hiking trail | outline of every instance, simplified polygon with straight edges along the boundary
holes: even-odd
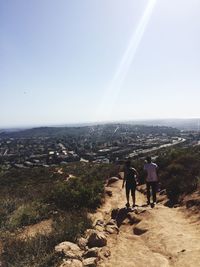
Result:
[[[186,211],[185,214],[181,208],[169,208],[160,203],[153,208],[144,205],[146,202],[146,197],[141,193],[136,190],[136,204],[138,205],[133,211],[129,212],[124,208],[126,202],[124,189],[121,189],[122,185],[122,181],[120,180],[105,188],[111,192],[112,192],[112,196],[107,196],[104,203],[93,216],[92,220],[108,220],[111,216],[112,209],[118,209],[118,218],[119,234],[110,234],[107,238],[107,246],[111,253],[110,257],[99,262],[97,266],[104,267],[177,267],[200,267],[200,223],[196,217],[188,217]]]

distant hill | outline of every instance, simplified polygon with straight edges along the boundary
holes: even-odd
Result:
[[[104,124],[91,126],[73,127],[42,127],[23,130],[14,132],[10,131],[9,132],[5,131],[0,133],[1,138],[21,138],[54,137],[58,137],[67,136],[75,138],[81,136],[83,137],[89,135],[95,137],[104,136],[104,137],[108,136],[112,136],[113,134],[118,135],[121,133],[148,134],[159,134],[164,133],[170,135],[177,135],[179,132],[179,130],[171,127],[162,126],[142,125],[119,123],[111,124]]]
[[[196,119],[168,119],[152,120],[148,120],[134,121],[131,123],[136,124],[150,125],[159,126],[165,126],[172,127],[176,128],[180,130],[191,131],[200,131],[200,117],[198,120],[198,118]]]

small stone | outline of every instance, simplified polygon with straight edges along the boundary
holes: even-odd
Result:
[[[82,237],[80,237],[77,241],[77,245],[79,246],[81,250],[85,250],[87,245],[87,239]]]
[[[111,219],[111,221],[110,219],[106,225],[116,225],[116,221],[113,219]]]
[[[134,234],[137,235],[141,235],[147,232],[149,230],[139,227],[135,227],[133,230]]]
[[[103,232],[104,230],[104,226],[96,225],[95,228],[95,230],[100,231],[98,232]]]
[[[97,258],[93,257],[85,259],[83,261],[83,266],[86,267],[96,267],[97,265]]]
[[[118,229],[117,225],[106,225],[105,230],[107,232],[110,234],[118,234],[119,232],[119,227]]]

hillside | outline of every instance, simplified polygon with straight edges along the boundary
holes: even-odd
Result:
[[[138,189],[136,202],[137,206],[135,210],[129,213],[125,209],[125,192],[121,189],[122,181],[117,178],[113,179],[114,183],[110,184],[108,177],[117,176],[122,166],[116,164],[70,163],[66,165],[48,168],[16,169],[5,170],[1,168],[0,179],[0,261],[9,267],[53,267],[61,266],[63,255],[55,252],[55,246],[64,241],[75,242],[86,233],[88,228],[98,229],[106,235],[107,244],[104,248],[99,249],[98,264],[102,267],[122,266],[139,267],[147,266],[198,267],[200,241],[199,234],[199,215],[200,195],[199,191],[200,163],[200,157],[199,146],[191,148],[172,148],[161,150],[155,159],[159,166],[159,175],[161,182],[161,190],[159,196],[159,202],[154,209],[146,206],[145,185],[141,185]],[[133,163],[140,173],[140,183],[144,181],[145,176],[143,169],[144,159],[137,159]],[[114,229],[106,224],[108,223],[114,224]],[[87,250],[83,253],[91,254]]]
[[[180,131],[175,128],[166,126],[156,126],[158,125],[153,126],[151,125],[147,126],[143,125],[139,125],[116,123],[110,124],[102,124],[90,126],[64,127],[41,127],[29,129],[14,131],[4,131],[0,132],[0,138],[26,138],[49,137],[55,137],[69,136],[75,138],[79,136],[83,136],[90,135],[98,137],[108,135],[112,135],[118,127],[118,132],[122,132],[145,133],[149,133],[154,134],[163,132],[172,136],[177,135]]]

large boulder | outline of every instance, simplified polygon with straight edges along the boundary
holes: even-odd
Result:
[[[106,246],[107,242],[107,240],[104,234],[105,233],[100,232],[96,230],[92,230],[92,232],[91,230],[88,236],[88,240],[87,244],[89,248],[96,247],[101,247]]]
[[[64,242],[63,242],[59,244],[55,247],[55,251],[58,253],[62,253],[66,256],[71,259],[81,259],[82,253],[82,252],[78,245],[75,244],[71,242],[66,241]]]

